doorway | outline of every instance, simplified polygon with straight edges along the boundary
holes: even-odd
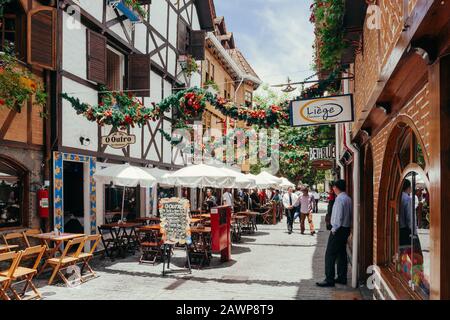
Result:
[[[64,181],[63,188],[64,212],[64,231],[68,233],[84,233],[84,179],[84,164],[79,162],[64,161],[63,166],[63,177]]]

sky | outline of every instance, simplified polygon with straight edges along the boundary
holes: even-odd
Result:
[[[313,26],[309,21],[311,0],[215,0],[216,12],[217,16],[224,16],[228,31],[233,32],[236,44],[262,80],[270,85],[285,83],[288,76],[295,82],[303,80],[314,73],[311,69],[313,53],[312,47],[314,36]]]

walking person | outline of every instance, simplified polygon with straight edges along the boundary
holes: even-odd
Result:
[[[285,214],[287,218],[287,222],[288,234],[292,234],[293,230],[294,214],[295,210],[294,206],[296,203],[298,198],[296,194],[293,193],[293,188],[289,188],[287,193],[284,194],[282,202],[285,209]]]
[[[305,231],[305,220],[308,219],[310,230],[311,235],[315,235],[315,228],[313,222],[313,217],[312,215],[315,201],[313,195],[309,194],[309,191],[307,187],[302,188],[302,193],[298,199],[297,202],[299,208],[300,216],[300,224],[301,234],[303,235]]]
[[[339,180],[334,184],[333,189],[334,192],[337,196],[333,208],[331,218],[331,223],[332,227],[327,246],[325,257],[325,271],[326,279],[322,282],[315,284],[320,287],[334,287],[336,283],[347,285],[347,271],[348,265],[346,248],[352,222],[352,199],[346,194],[346,182],[343,180]],[[337,277],[335,280],[335,266],[337,262]]]
[[[314,208],[313,212],[316,213],[318,213],[318,208],[320,197],[320,195],[317,189],[314,189],[312,193],[312,194],[314,198]]]

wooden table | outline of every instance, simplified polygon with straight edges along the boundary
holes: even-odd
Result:
[[[125,244],[125,248],[133,253],[135,252],[136,247],[138,243],[138,238],[136,232],[136,228],[143,226],[139,223],[128,222],[124,223],[114,223],[102,225],[102,228],[110,229],[115,231],[114,233],[118,240],[124,240]],[[131,231],[128,234],[127,229]]]
[[[196,224],[201,222],[204,221],[204,218],[193,218],[190,220],[191,224]]]
[[[45,252],[47,259],[50,259],[56,257],[57,253],[62,253],[61,246],[62,248],[63,243],[77,238],[84,237],[85,234],[61,233],[57,234],[54,232],[49,232],[51,233],[33,234],[27,236],[38,239],[48,248]],[[46,261],[40,270],[39,274],[43,272],[46,268],[48,264]],[[52,248],[51,243],[54,243]]]
[[[261,213],[252,211],[244,211],[242,212],[238,212],[237,215],[241,215],[246,216],[250,218],[251,218],[252,223],[252,227],[253,231],[257,231],[258,230],[257,227],[256,218],[261,215]]]
[[[5,252],[11,251],[11,249],[16,249],[20,246],[16,245],[8,245],[0,244],[0,253]]]
[[[201,214],[200,216],[203,218],[207,219],[211,219],[211,214]]]
[[[160,218],[156,217],[140,217],[142,218],[137,218],[136,221],[137,223],[148,224],[152,225],[153,224],[157,224],[161,222]]]

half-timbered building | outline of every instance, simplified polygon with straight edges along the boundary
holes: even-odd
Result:
[[[171,144],[163,136],[159,130],[170,133],[173,114],[169,111],[160,121],[150,121],[141,128],[130,128],[125,134],[133,137],[135,143],[122,147],[103,144],[105,138],[114,134],[117,129],[87,121],[83,116],[77,115],[71,104],[61,98],[63,92],[92,105],[99,103],[99,93],[104,90],[130,92],[139,98],[146,107],[170,95],[178,88],[200,86],[201,76],[198,72],[188,78],[184,73],[180,63],[180,57],[187,55],[199,60],[203,60],[205,31],[212,29],[210,2],[206,0],[188,0],[176,1],[164,0],[140,1],[145,16],[137,17],[137,13],[124,10],[120,1],[96,0],[65,0],[56,2],[56,15],[58,34],[57,43],[57,64],[54,79],[56,86],[56,100],[53,105],[54,126],[52,127],[53,167],[52,187],[53,191],[54,226],[61,230],[74,232],[78,230],[88,234],[96,232],[96,227],[120,212],[122,191],[110,186],[96,185],[93,175],[96,171],[108,166],[124,163],[140,166],[147,166],[170,170],[180,167],[185,163],[181,154],[173,152]],[[127,188],[125,202],[125,217],[130,218],[147,214],[151,207],[149,190]]]
[[[4,105],[0,105],[0,232],[29,227],[40,227],[40,222],[37,216],[38,207],[37,193],[44,185],[44,181],[50,179],[50,168],[51,160],[49,156],[50,143],[49,136],[45,134],[50,131],[50,118],[44,116],[46,110],[34,104],[36,97],[31,97],[18,108],[9,108]],[[54,47],[56,32],[55,26],[56,18],[55,8],[43,6],[43,2],[50,1],[18,0],[4,4],[2,14],[0,18],[0,51],[4,54],[9,47],[14,53],[19,62],[21,68],[31,71],[37,81],[44,87],[48,97],[52,94],[51,78],[56,66],[56,52]]]

